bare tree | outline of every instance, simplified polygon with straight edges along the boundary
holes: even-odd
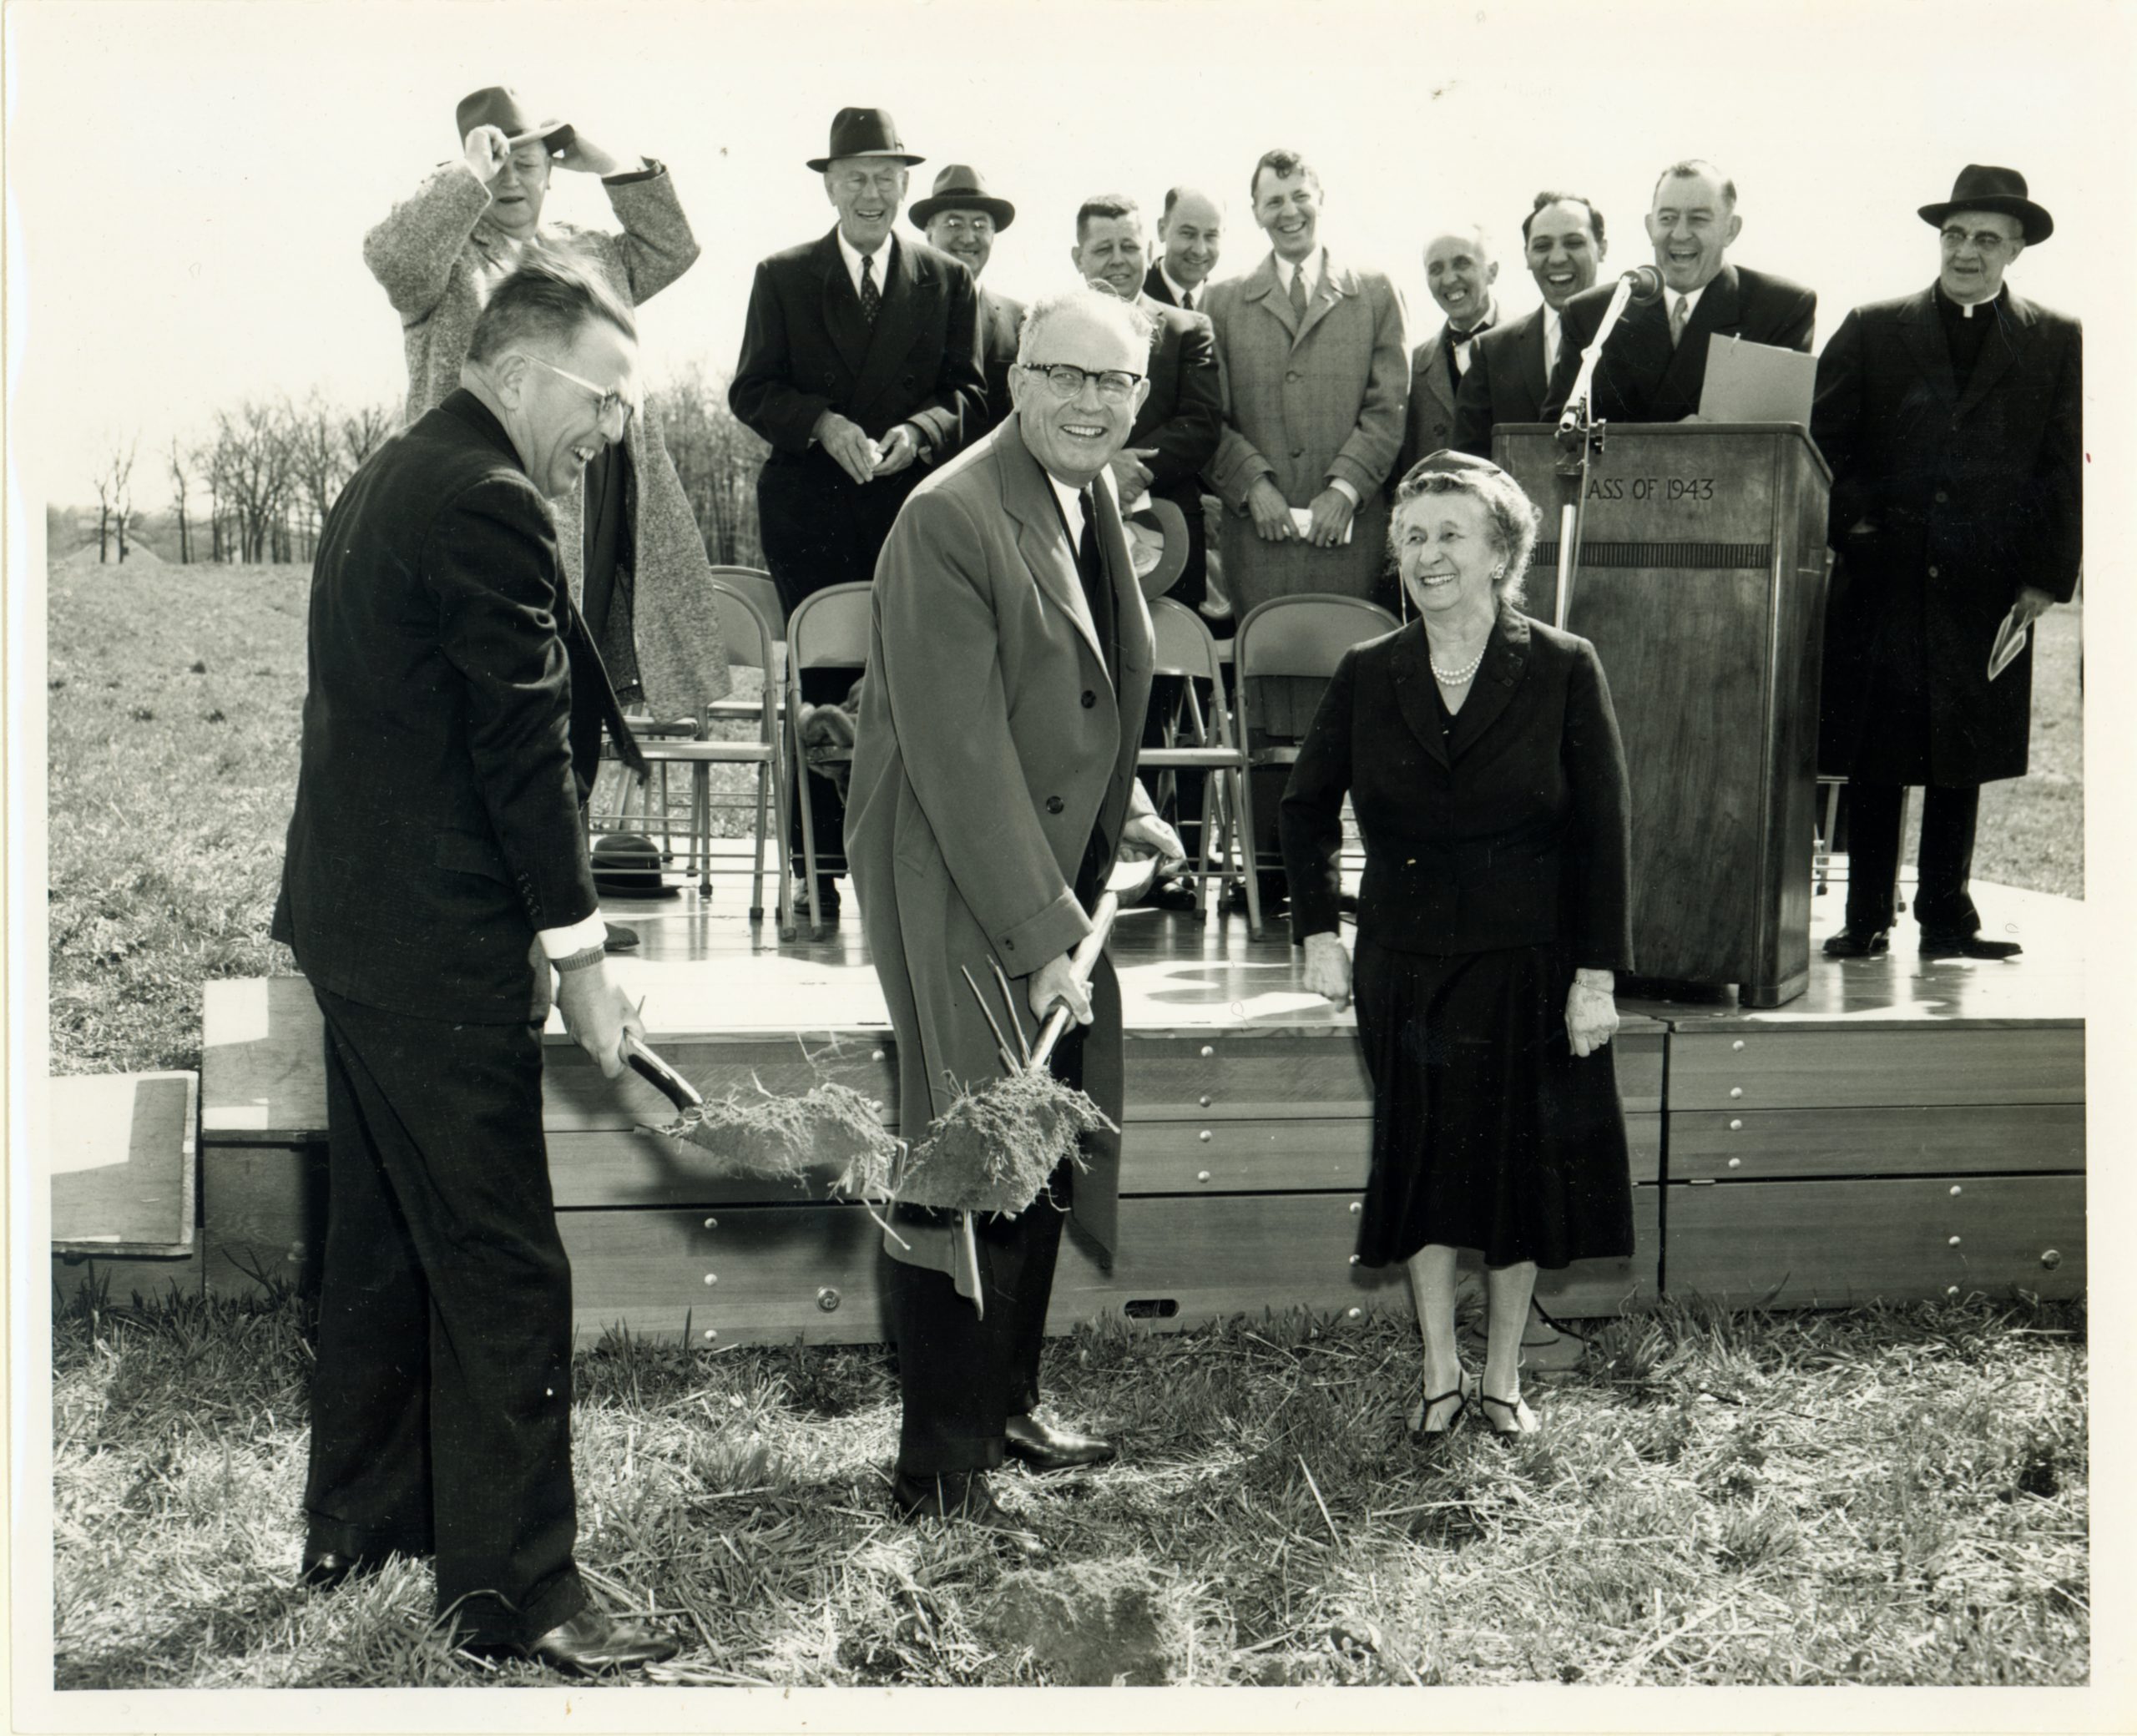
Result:
[[[188,508],[189,488],[195,455],[182,446],[175,434],[170,439],[167,456],[168,473],[173,490],[174,512],[179,534],[179,559],[181,565],[191,563],[192,549]]]
[[[352,474],[379,447],[397,426],[398,416],[397,406],[371,405],[343,416],[341,423],[341,435],[348,473]]]
[[[235,411],[217,412],[213,468],[220,495],[229,502],[240,559],[248,563],[265,561],[285,550],[287,536],[285,512],[293,481],[292,445],[286,407],[248,398]]]
[[[697,521],[710,560],[716,564],[763,565],[755,502],[755,482],[768,447],[731,415],[726,402],[728,380],[723,376],[708,379],[700,366],[694,362],[648,399],[648,416],[657,424]]]
[[[132,515],[130,478],[138,443],[138,435],[113,435],[109,451],[94,478],[99,516],[97,537],[100,564],[109,562],[115,537],[118,562],[124,563],[128,551],[127,534]]]

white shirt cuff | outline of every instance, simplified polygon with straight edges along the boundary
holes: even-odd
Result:
[[[606,942],[606,922],[598,909],[595,912],[574,925],[538,930],[538,938],[548,959],[553,961],[586,950],[589,946]]]
[[[1329,480],[1329,486],[1343,492],[1355,510],[1361,503],[1361,497],[1356,487],[1346,478],[1332,476]]]

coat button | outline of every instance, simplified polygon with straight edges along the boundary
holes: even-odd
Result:
[[[1298,371],[1294,370],[1286,371],[1286,378],[1287,381],[1295,382],[1298,381],[1301,376]]]
[[[1047,797],[1045,805],[1047,811],[1051,815],[1058,815],[1063,810],[1064,805],[1063,799],[1057,795]]]
[[[1927,569],[1927,576],[1932,578],[1936,578],[1939,577],[1939,568],[1934,565],[1931,565]]]
[[[1945,491],[1940,490],[1934,494],[1934,500],[1936,503],[1940,504],[1948,503],[1948,495]]]
[[[1086,689],[1081,695],[1081,704],[1084,709],[1094,709],[1096,704],[1096,696],[1094,691]]]

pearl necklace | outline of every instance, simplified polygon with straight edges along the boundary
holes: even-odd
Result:
[[[1437,679],[1447,685],[1458,686],[1468,683],[1480,669],[1486,648],[1481,648],[1475,659],[1459,669],[1444,669],[1428,656],[1429,665]]]

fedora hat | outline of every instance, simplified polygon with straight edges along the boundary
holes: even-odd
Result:
[[[536,120],[523,108],[515,91],[507,87],[485,87],[462,98],[456,109],[457,138],[462,141],[479,125],[494,125],[504,133],[510,146],[541,139],[553,155],[569,147],[574,135],[571,124],[553,119]]]
[[[2026,179],[2018,171],[1998,166],[1969,164],[1959,172],[1949,200],[1918,208],[1923,221],[1940,228],[1946,217],[1954,211],[1982,210],[2012,215],[2022,220],[2023,241],[2030,245],[2047,240],[2054,230],[2051,214],[2028,198]]]
[[[819,174],[827,169],[831,162],[841,158],[859,157],[886,158],[910,166],[925,161],[923,157],[907,152],[900,139],[895,121],[886,109],[849,107],[840,109],[831,122],[827,153],[822,158],[809,159],[806,166]]]
[[[1147,602],[1169,593],[1184,572],[1190,553],[1189,528],[1182,509],[1170,499],[1146,496],[1141,507],[1123,512],[1123,527],[1139,584]]]
[[[950,164],[937,173],[931,195],[912,204],[907,214],[915,226],[923,230],[934,214],[942,210],[969,209],[988,214],[998,231],[1005,230],[1014,221],[1015,208],[1009,201],[988,194],[983,174],[967,164]]]
[[[660,851],[647,836],[632,832],[604,833],[594,840],[591,854],[592,874],[597,892],[606,896],[651,900],[678,896],[676,889],[663,883]]]

